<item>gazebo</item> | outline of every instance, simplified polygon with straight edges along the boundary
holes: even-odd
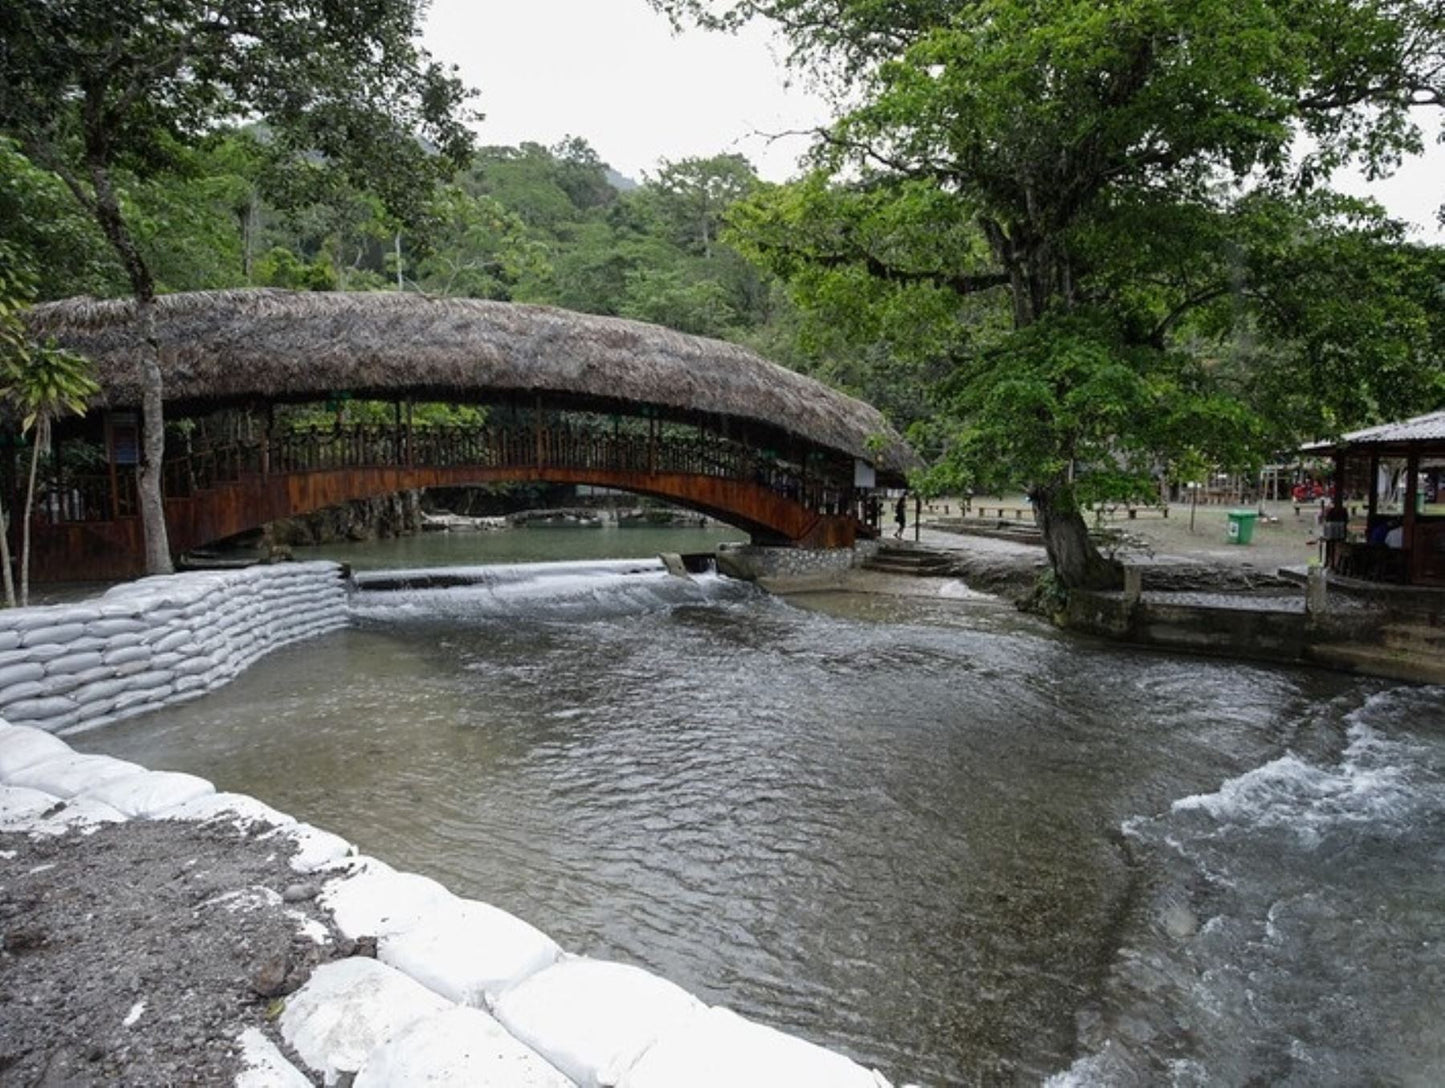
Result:
[[[1327,512],[1324,528],[1329,569],[1339,575],[1371,581],[1445,587],[1445,409],[1410,419],[1351,432],[1335,442],[1309,446],[1305,452],[1334,459],[1334,506]]]

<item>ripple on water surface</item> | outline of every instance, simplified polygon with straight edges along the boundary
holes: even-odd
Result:
[[[1268,1000],[1272,1024],[1229,1023],[1246,1057],[1234,1065],[1197,1038],[1222,1024],[1205,1011],[1264,985],[1229,973],[1213,951],[1179,961],[1178,944],[1203,949],[1238,913],[1271,972],[1308,975],[1302,994],[1350,993],[1350,981],[1312,949],[1317,922],[1270,946],[1267,924],[1291,934],[1316,882],[1343,940],[1353,915],[1378,910],[1390,895],[1369,893],[1371,874],[1396,879],[1412,843],[1388,806],[1435,786],[1429,768],[1412,770],[1383,809],[1353,804],[1344,769],[1305,787],[1326,826],[1343,802],[1357,834],[1385,844],[1384,861],[1359,850],[1346,888],[1330,877],[1332,829],[1315,845],[1254,819],[1245,831],[1215,809],[1294,772],[1286,761],[1376,760],[1375,740],[1343,721],[1351,711],[1381,744],[1427,727],[1405,703],[1361,702],[1368,688],[1321,674],[1145,655],[1066,640],[998,606],[817,597],[790,605],[720,579],[577,585],[550,601],[462,588],[361,603],[361,626],[270,658],[207,700],[77,739],[92,749],[204,774],[350,836],[366,850],[520,914],[573,950],[640,963],[715,1001],[875,1064],[895,1079],[937,1084],[1037,1082],[1057,1070],[1122,1053],[1127,1076],[1198,1067],[1225,1083],[1251,1062],[1268,1075],[1310,1015],[1304,997]],[[1411,892],[1416,939],[1443,917],[1416,874]],[[1169,988],[1168,1016],[1148,1014],[1156,974],[1134,975],[1132,965],[1156,963]],[[1440,1021],[1433,1011],[1415,1013],[1421,1028]]]

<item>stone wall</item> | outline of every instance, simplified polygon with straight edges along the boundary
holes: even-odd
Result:
[[[1305,610],[1303,587],[1294,602],[1264,596],[1252,603],[1242,597],[1227,606],[1169,600],[1170,594],[1148,594],[1133,600],[1126,592],[1071,592],[1066,610],[1058,619],[1064,627],[1144,647],[1241,659],[1323,666],[1335,670],[1416,682],[1445,683],[1445,631],[1435,619],[1377,603],[1370,605],[1331,596],[1324,610]]]
[[[341,541],[362,541],[395,537],[421,531],[423,518],[422,492],[413,490],[344,503],[307,514],[277,521],[267,526],[263,534],[264,542],[271,547],[312,546]]]
[[[757,582],[769,589],[785,590],[839,582],[848,570],[860,565],[878,551],[879,541],[860,541],[851,549],[809,549],[726,543],[719,546],[717,552],[717,568],[720,573],[738,579]]]
[[[204,694],[228,681],[273,648],[347,625],[346,589],[339,564],[310,562],[146,578],[119,586],[100,597],[79,603],[0,612],[0,715],[14,724],[32,725],[53,733],[86,729]]]

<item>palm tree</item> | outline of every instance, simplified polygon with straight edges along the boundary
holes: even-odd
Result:
[[[22,416],[21,433],[34,429],[22,526],[19,603],[23,607],[28,604],[31,518],[40,458],[49,452],[52,421],[67,411],[84,415],[87,399],[99,391],[99,385],[91,378],[89,360],[49,344],[43,345],[22,341],[18,351],[11,347],[0,375],[0,392]]]

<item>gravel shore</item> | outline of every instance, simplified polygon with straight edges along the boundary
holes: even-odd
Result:
[[[278,999],[302,985],[314,965],[357,950],[333,929],[329,915],[314,902],[318,887],[289,868],[294,844],[221,819],[203,823],[140,819],[47,837],[0,833],[0,1083],[9,1085],[134,1086],[231,1084],[242,1070],[239,1039],[245,1028],[259,1028],[284,1050],[273,1025]]]

